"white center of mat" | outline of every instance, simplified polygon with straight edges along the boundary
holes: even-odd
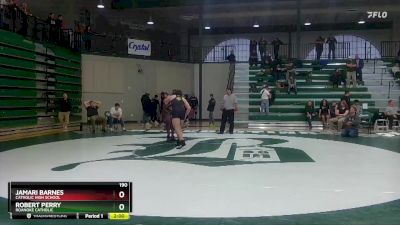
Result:
[[[348,143],[307,138],[252,134],[242,134],[217,136],[211,133],[190,133],[186,148],[179,150],[171,149],[163,152],[155,151],[141,158],[116,160],[109,159],[120,157],[131,156],[147,149],[153,143],[160,143],[165,140],[164,134],[130,135],[72,140],[29,146],[0,153],[0,197],[7,197],[7,182],[12,181],[133,181],[133,215],[172,217],[251,217],[301,214],[339,210],[372,205],[400,199],[400,154],[378,148]],[[283,155],[276,147],[300,150],[315,162],[283,162]],[[217,146],[213,151],[202,151],[198,144],[210,141]],[[58,171],[52,169],[61,166],[85,161],[77,167]],[[282,143],[267,145],[258,139],[282,139]],[[156,157],[171,157],[171,161]],[[236,151],[231,152],[234,142]],[[234,160],[235,164],[228,164]]]

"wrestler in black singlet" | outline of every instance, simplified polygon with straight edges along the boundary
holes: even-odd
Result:
[[[171,101],[172,110],[171,114],[172,118],[180,118],[180,120],[185,120],[186,109],[185,108],[184,102],[182,96],[176,96],[176,98]]]

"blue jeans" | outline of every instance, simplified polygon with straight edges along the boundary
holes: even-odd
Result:
[[[350,137],[355,138],[353,137],[358,137],[358,129],[356,128],[344,128],[342,131],[341,136],[344,137]]]
[[[122,118],[120,119],[110,117],[108,120],[110,128],[114,127],[113,126],[113,125],[118,124],[120,124],[123,129],[124,127],[124,122]]]
[[[309,117],[306,113],[306,119],[308,123],[309,128],[312,128],[312,122],[314,115],[314,114],[309,115]]]
[[[293,90],[296,95],[297,95],[297,86],[295,85],[292,86],[288,85],[288,89],[287,93],[290,94],[292,90]]]
[[[268,114],[269,112],[269,99],[262,99],[261,102],[260,111],[265,113]]]

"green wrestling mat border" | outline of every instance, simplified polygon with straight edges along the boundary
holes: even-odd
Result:
[[[318,139],[344,142],[376,147],[400,153],[400,136],[390,137],[369,135],[371,136],[360,136],[356,138],[346,138],[339,136],[341,135],[322,133],[289,131],[285,132],[279,131],[272,133],[261,131],[250,132],[252,131],[246,131],[242,134],[267,135],[273,135],[284,136],[301,137]],[[89,134],[82,134],[75,132],[69,132],[58,134],[48,135],[10,141],[2,141],[0,147],[0,152],[33,145],[48,143],[53,142],[86,138],[91,138],[106,137],[126,135],[136,135],[147,134],[164,133],[161,131],[153,131],[149,132],[143,131],[127,131],[122,133]],[[224,137],[229,138],[228,134],[224,134]]]
[[[59,225],[74,224],[78,225],[83,224],[124,224],[147,225],[241,225],[400,225],[400,200],[390,202],[382,204],[365,207],[328,212],[296,215],[264,217],[240,218],[188,218],[133,216],[129,221],[122,221],[66,220],[10,220],[7,211],[7,200],[4,198],[0,198],[0,225],[7,224],[14,225],[31,224],[35,225],[50,224]],[[384,137],[378,136],[364,137],[360,137],[353,139],[343,138],[338,135],[324,134],[303,134],[296,132],[293,134],[282,132],[276,132],[272,135],[303,137],[326,140],[341,141],[376,147],[396,152],[400,152],[400,137]],[[49,135],[12,141],[1,142],[0,148],[0,152],[37,144],[84,138],[91,138],[120,135],[133,135],[147,133],[158,133],[156,132],[142,132],[128,131],[128,132],[116,134],[103,134],[93,135],[70,132],[57,135]],[[265,132],[258,133],[265,135]],[[229,135],[224,135],[229,139]],[[254,133],[255,137],[259,134]],[[248,134],[253,132],[244,132]]]

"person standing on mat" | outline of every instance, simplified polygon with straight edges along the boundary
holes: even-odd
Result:
[[[207,111],[209,111],[209,126],[215,127],[213,126],[215,126],[214,121],[214,111],[216,103],[216,101],[213,95],[214,94],[210,94],[210,99],[208,103]]]
[[[165,124],[165,128],[167,133],[167,142],[171,142],[175,141],[174,134],[174,130],[173,130],[171,113],[172,111],[172,107],[169,102],[168,105],[165,100],[166,99],[168,98],[169,94],[166,92],[163,93],[162,107],[161,116],[162,114],[163,123]]]
[[[185,120],[189,114],[191,110],[191,108],[188,102],[184,97],[183,99],[182,91],[180,90],[174,90],[172,95],[167,97],[164,101],[166,105],[170,104],[172,109],[171,111],[172,123],[174,129],[178,137],[177,145],[177,149],[180,149],[186,145],[183,135],[183,129],[182,131],[183,124]]]
[[[150,122],[151,114],[151,101],[149,93],[146,92],[141,98],[141,101],[143,112],[142,122],[145,129],[148,130],[151,128]]]
[[[222,107],[221,106],[222,114],[222,119],[219,134],[223,134],[225,130],[225,126],[227,121],[228,121],[230,125],[229,128],[229,133],[233,135],[234,125],[234,115],[235,111],[238,111],[237,97],[233,94],[230,88],[226,89],[226,94],[224,95]]]

